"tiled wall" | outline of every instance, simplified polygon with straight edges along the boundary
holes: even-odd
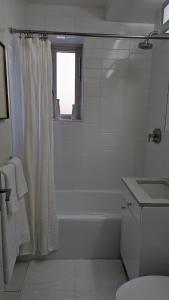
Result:
[[[104,11],[101,9],[92,8],[87,7],[69,6],[40,4],[36,4],[36,0],[34,4],[28,4],[26,7],[26,19],[28,28],[40,29],[44,29],[63,31],[89,32],[108,33],[117,33],[135,34],[139,35],[148,33],[155,27],[151,24],[144,24],[132,23],[134,24],[127,23],[109,22],[104,20]]]
[[[147,143],[146,151],[145,170],[145,176],[156,177],[169,177],[169,133],[164,131],[165,123],[166,110],[167,98],[167,94],[169,79],[169,69],[168,65],[169,55],[169,41],[161,41],[156,44],[153,50],[153,59],[152,78],[151,89],[150,106],[149,121],[148,130],[147,134],[152,132],[154,128],[161,128],[162,132],[162,140],[160,144]]]
[[[103,201],[111,196],[115,200],[120,198],[116,195],[121,191],[121,177],[126,176],[143,176],[143,168],[145,144],[145,135],[147,123],[147,115],[149,92],[151,61],[151,52],[141,51],[137,49],[137,42],[132,40],[117,40],[98,38],[84,38],[83,67],[83,117],[81,122],[59,121],[54,121],[55,147],[55,161],[56,187],[59,191],[58,195],[59,201],[65,199],[65,191],[70,191],[70,201],[79,196],[83,190],[87,201],[94,197],[92,192],[96,191],[96,198],[98,194],[98,190],[102,190]],[[104,21],[102,17],[102,11],[51,5],[31,5],[27,6],[27,24],[28,28],[40,29],[76,31],[105,32],[105,33],[120,32],[143,34],[152,30],[152,26],[144,25],[113,23]],[[89,194],[91,189],[92,196]]]
[[[24,22],[23,23],[24,17],[24,1],[18,0],[0,0],[0,41],[4,43],[7,47],[9,40],[10,42],[10,35],[8,31],[8,27],[14,26],[18,27],[23,26]],[[4,121],[0,120],[0,164],[2,164],[6,161],[7,161],[9,157],[12,153],[12,146],[11,125],[11,120],[8,120]]]
[[[83,84],[83,118],[82,122],[54,122],[55,142],[55,155],[56,185],[58,189],[88,189],[120,190],[121,186],[121,177],[126,176],[143,176],[143,169],[145,137],[147,118],[151,57],[151,53],[140,53],[135,49],[136,44],[128,41],[118,41],[86,39],[84,43]],[[112,50],[115,43],[118,44],[119,50]]]

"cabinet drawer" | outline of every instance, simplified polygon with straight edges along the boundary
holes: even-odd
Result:
[[[141,221],[141,207],[140,207],[135,199],[129,190],[124,186],[123,189],[124,197],[125,203],[126,201],[127,206],[130,210],[134,217],[137,218],[138,221]]]

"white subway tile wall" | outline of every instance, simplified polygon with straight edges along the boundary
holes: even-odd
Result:
[[[162,132],[162,140],[158,147],[153,143],[147,143],[146,149],[145,170],[145,176],[162,177],[169,178],[169,166],[168,162],[169,144],[169,133],[165,131],[165,119],[166,113],[167,95],[169,79],[169,70],[168,66],[169,52],[169,43],[166,41],[161,41],[156,43],[156,45],[153,49],[152,66],[152,77],[151,90],[149,110],[149,117],[148,130],[147,134],[152,132],[154,128],[161,128]]]
[[[149,94],[151,63],[151,51],[146,53],[137,49],[137,45],[138,41],[102,38],[84,38],[83,61],[82,122],[54,121],[55,155],[55,167],[56,189],[62,191],[58,200],[60,209],[61,209],[60,203],[64,198],[64,191],[71,190],[83,190],[90,191],[102,189],[107,190],[121,190],[121,177],[126,176],[143,176],[145,137],[147,122],[147,111]],[[149,32],[153,29],[153,25],[143,24],[134,24],[106,22],[100,9],[94,9],[53,5],[41,5],[29,4],[27,7],[27,27],[37,29],[85,32],[98,32],[111,33],[116,32],[136,34],[141,34]]]

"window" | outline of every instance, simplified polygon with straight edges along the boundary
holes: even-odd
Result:
[[[66,44],[64,45],[60,45],[52,46],[53,66],[53,93],[54,99],[59,99],[61,119],[81,119],[81,66],[82,46],[80,45],[73,46],[73,45]],[[74,112],[72,116],[72,110],[74,106]]]
[[[164,33],[168,33],[169,27],[169,0],[166,0],[162,6],[162,13],[161,22],[162,32]]]

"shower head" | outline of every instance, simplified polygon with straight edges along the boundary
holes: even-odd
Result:
[[[144,41],[139,43],[138,46],[138,48],[145,50],[149,50],[153,48],[153,44],[151,43],[146,39]]]
[[[153,48],[153,44],[149,42],[149,41],[153,35],[157,35],[159,33],[156,31],[154,31],[152,32],[146,36],[144,41],[143,41],[138,44],[138,48],[145,50],[149,50]]]

